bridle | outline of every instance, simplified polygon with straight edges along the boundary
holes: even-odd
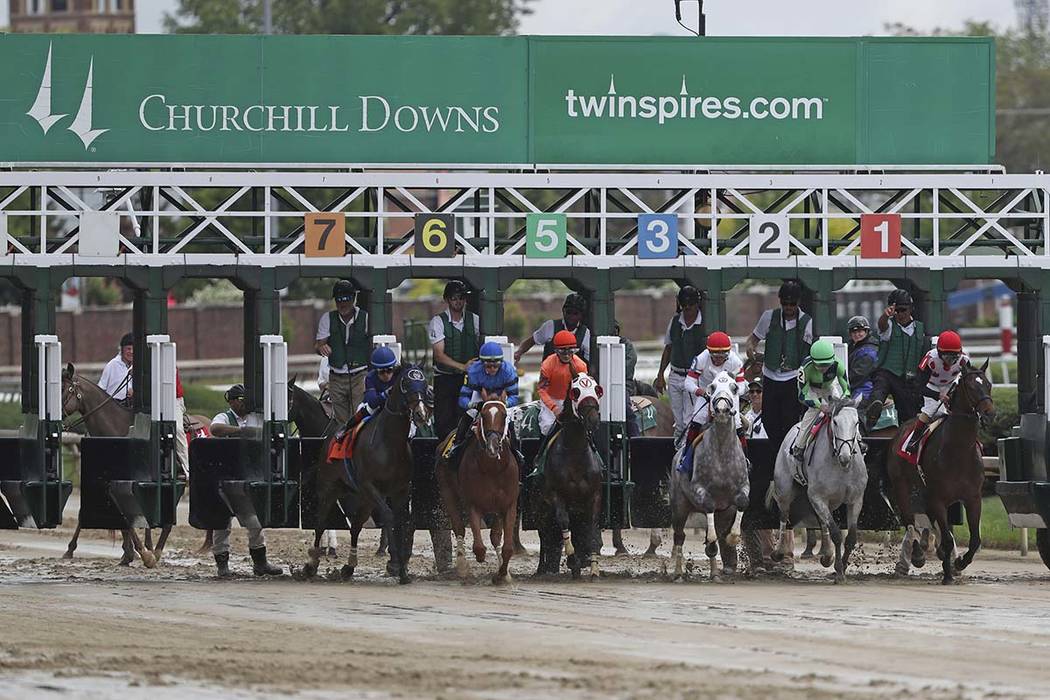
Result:
[[[966,381],[967,377],[984,377],[984,373],[978,369],[965,369],[949,389],[948,405],[951,412],[958,413],[955,408],[955,396],[961,392],[962,397],[970,404],[969,409],[963,415],[976,415],[983,425],[985,417],[984,413],[979,412],[979,406],[986,401],[995,404],[990,394],[983,389],[983,382],[978,382],[981,386],[980,393],[974,401],[971,387]]]
[[[506,413],[506,404],[498,400],[486,400],[478,409],[478,432],[482,443],[484,444],[489,435],[499,435],[499,451],[496,456],[502,453],[503,448],[506,444],[508,438],[510,422],[509,418]],[[485,430],[484,425],[484,417],[486,414],[486,409],[491,406],[496,407],[502,407],[504,411],[504,424],[501,434],[493,430]]]
[[[384,406],[385,410],[395,416],[405,417],[414,412],[414,407],[420,405],[433,406],[432,391],[425,383],[426,379],[421,370],[415,367],[404,369],[396,384],[398,391],[389,391]],[[411,383],[423,383],[426,388],[422,391],[411,389]]]
[[[63,418],[72,413],[78,411],[82,414],[78,419],[68,425],[63,426],[63,430],[71,430],[85,423],[88,418],[110,403],[117,403],[112,395],[106,394],[106,398],[96,407],[86,412],[82,411],[83,397],[83,391],[78,380],[80,375],[74,375],[68,379],[69,386],[63,393],[62,408]],[[131,379],[131,371],[129,370],[122,383],[117,387],[117,391],[125,387]],[[76,398],[76,405],[72,408],[67,409],[68,399],[71,395]]]
[[[834,411],[829,415],[828,424],[828,430],[831,442],[832,450],[833,455],[838,456],[843,447],[849,446],[850,458],[847,467],[852,463],[854,458],[859,454],[863,454],[860,441],[859,421],[858,420],[857,428],[849,438],[842,438],[837,435],[834,426],[834,419],[844,407],[845,408],[849,403],[844,401],[835,405]]]

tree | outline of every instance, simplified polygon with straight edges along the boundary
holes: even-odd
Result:
[[[1050,170],[1050,35],[1041,23],[1032,23],[1020,30],[1010,29],[998,32],[987,22],[967,22],[961,30],[936,29],[922,34],[944,35],[987,36],[994,37],[996,42],[996,161],[1005,166],[1008,172],[1029,173],[1037,169]],[[896,35],[916,36],[920,32],[901,24],[887,25],[887,30]]]
[[[272,20],[274,32],[288,34],[330,34],[503,35],[516,33],[520,16],[530,13],[527,5],[534,0],[272,0]],[[175,14],[166,14],[164,22],[167,30],[174,33],[212,33],[233,34],[260,33],[262,26],[262,0],[180,0]]]

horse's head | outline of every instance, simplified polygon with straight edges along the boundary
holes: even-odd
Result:
[[[600,421],[599,402],[604,393],[603,388],[592,378],[583,371],[574,375],[569,390],[569,397],[573,415],[577,416],[584,424],[588,432],[592,432],[597,428]]]
[[[948,406],[951,413],[972,415],[976,414],[983,425],[995,416],[995,409],[991,394],[992,384],[985,373],[990,362],[986,359],[981,367],[964,366],[957,381],[950,390],[950,397],[948,401]]]
[[[504,402],[497,400],[487,400],[479,407],[480,438],[486,452],[491,459],[499,459],[508,436],[509,423],[507,408]]]
[[[714,378],[709,389],[711,418],[715,422],[724,423],[733,421],[739,409],[739,394],[741,390],[740,386],[733,376],[722,370]]]
[[[848,396],[837,396],[829,401],[830,406],[832,445],[834,455],[838,460],[841,466],[848,467],[856,455],[861,454],[861,439],[859,415],[856,408],[857,402]]]
[[[83,392],[78,377],[75,372],[75,368],[72,363],[68,363],[62,374],[62,416],[64,418],[74,413],[85,413]]]
[[[395,407],[398,411],[407,409],[411,419],[418,428],[423,428],[429,423],[433,404],[433,393],[426,381],[426,377],[421,369],[414,365],[405,365],[402,369],[390,392],[390,397],[395,403]]]

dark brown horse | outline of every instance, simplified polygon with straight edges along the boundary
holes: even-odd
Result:
[[[345,466],[342,461],[329,462],[327,457],[332,437],[326,441],[317,463],[318,526],[325,523],[336,508],[340,508],[350,522],[351,546],[348,562],[341,570],[344,579],[351,578],[357,565],[357,549],[360,530],[377,509],[384,524],[392,522],[391,560],[400,583],[408,583],[407,563],[411,555],[413,530],[408,508],[413,467],[408,435],[410,421],[422,428],[429,419],[432,397],[423,372],[417,367],[406,364],[397,375],[381,411],[360,430],[354,450],[353,460],[358,490],[354,492]],[[308,578],[316,574],[321,554],[320,542],[324,527],[315,528],[315,539],[302,573]]]
[[[599,400],[602,389],[585,373],[574,374],[558,421],[560,433],[549,445],[543,479],[543,497],[548,507],[541,519],[539,530],[541,545],[537,575],[557,574],[560,568],[561,552],[564,545],[566,560],[574,578],[580,578],[582,568],[590,566],[592,580],[598,576],[597,551],[598,520],[601,506],[602,466],[591,445],[591,435],[599,424]]]
[[[452,471],[444,458],[439,458],[435,467],[440,492],[456,538],[456,568],[460,577],[465,579],[469,572],[464,550],[465,530],[463,512],[468,516],[473,537],[473,552],[478,562],[485,562],[486,546],[481,534],[481,519],[488,514],[498,518],[490,532],[492,546],[500,551],[500,568],[493,578],[493,583],[509,583],[511,578],[508,568],[514,549],[512,533],[516,522],[519,490],[519,466],[510,447],[507,407],[502,399],[483,393],[477,420],[473,429],[474,437],[464,448],[458,470]]]
[[[918,536],[912,505],[912,492],[917,489],[925,501],[925,511],[932,525],[936,525],[940,533],[940,543],[937,550],[943,565],[943,584],[951,583],[955,574],[962,571],[971,563],[981,544],[980,529],[981,499],[984,476],[982,460],[977,442],[979,422],[994,415],[994,406],[991,396],[991,383],[985,374],[988,360],[979,368],[965,367],[948,396],[948,415],[940,426],[929,438],[923,450],[918,469],[897,454],[901,444],[910,433],[915,420],[907,422],[900,430],[892,443],[887,460],[887,469],[892,488],[893,499],[906,529],[897,574],[907,575],[910,564],[920,568],[925,564],[925,550]],[[964,505],[969,533],[968,549],[961,557],[955,558],[955,541],[948,520],[948,507],[960,500]]]

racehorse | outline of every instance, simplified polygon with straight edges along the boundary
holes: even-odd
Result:
[[[341,460],[328,461],[328,452],[334,436],[327,438],[317,463],[318,524],[326,522],[334,508],[341,508],[350,521],[351,546],[347,564],[340,571],[345,580],[352,576],[357,565],[357,548],[360,531],[374,510],[378,510],[383,523],[392,522],[391,562],[401,584],[409,583],[407,564],[411,554],[413,533],[408,507],[413,468],[408,436],[410,421],[420,428],[427,424],[431,413],[432,395],[422,370],[415,366],[405,364],[397,375],[389,391],[383,408],[361,428],[356,439],[353,460],[356,475],[357,493],[353,492],[347,467]],[[319,546],[324,527],[315,529],[314,545],[309,551],[309,559],[303,570],[303,575],[309,577],[316,574],[321,554]]]
[[[469,573],[464,551],[465,530],[462,513],[466,510],[473,537],[473,552],[478,563],[485,560],[486,548],[481,533],[481,518],[486,515],[495,515],[503,527],[491,527],[490,535],[493,547],[500,550],[500,568],[493,578],[493,583],[508,583],[511,579],[508,568],[514,549],[512,533],[516,522],[519,490],[519,466],[510,448],[508,415],[505,402],[483,391],[477,419],[473,429],[475,439],[464,446],[457,471],[452,471],[444,458],[440,456],[434,468],[442,499],[456,537],[456,570],[462,579]]]
[[[675,565],[675,578],[682,577],[684,559],[682,550],[685,539],[686,520],[690,514],[697,512],[705,514],[707,524],[706,553],[709,558],[711,578],[717,577],[717,562],[715,557],[720,551],[725,574],[735,574],[737,562],[736,548],[740,541],[740,526],[743,513],[749,502],[749,480],[747,460],[735,427],[735,417],[738,411],[740,387],[733,377],[724,371],[715,376],[710,388],[711,422],[694,452],[688,474],[673,468],[670,490],[674,543],[672,555]],[[673,463],[678,465],[682,452],[687,446],[683,445]]]
[[[925,510],[931,524],[939,528],[940,540],[937,552],[942,561],[943,573],[942,584],[952,583],[956,574],[968,566],[981,546],[980,525],[984,471],[978,443],[978,424],[994,416],[995,408],[991,396],[991,383],[986,375],[988,360],[979,369],[966,365],[949,392],[948,413],[940,427],[931,433],[922,449],[918,466],[912,464],[898,454],[901,444],[911,433],[915,420],[905,423],[893,441],[886,464],[894,501],[906,530],[902,544],[901,556],[896,567],[897,575],[907,575],[910,564],[921,568],[925,563],[925,550],[917,535],[911,497],[912,490],[917,488],[925,500]],[[960,500],[964,505],[969,535],[968,550],[960,557],[955,557],[956,545],[947,515],[948,507]],[[922,540],[929,536],[924,532]]]
[[[778,451],[774,469],[774,477],[767,496],[767,507],[775,500],[779,508],[781,521],[775,550],[771,558],[779,562],[790,554],[785,530],[812,512],[819,522],[822,537],[820,564],[826,568],[832,564],[831,544],[834,543],[834,578],[837,583],[845,580],[845,570],[857,540],[858,519],[863,503],[868,475],[863,452],[858,414],[854,400],[847,396],[831,398],[827,404],[827,417],[807,449],[807,462],[802,475],[796,473],[795,458],[791,456],[790,449],[802,427],[800,422],[789,430]],[[846,504],[848,531],[843,552],[842,532],[831,513]]]
[[[541,517],[539,532],[541,544],[537,575],[558,574],[563,545],[573,578],[580,578],[582,568],[589,565],[592,580],[598,576],[598,561],[591,558],[598,534],[597,523],[601,505],[602,465],[592,446],[591,435],[599,424],[599,400],[604,390],[586,373],[577,373],[570,364],[573,374],[558,422],[559,434],[553,437],[548,444],[542,491],[545,502],[549,506]]]

